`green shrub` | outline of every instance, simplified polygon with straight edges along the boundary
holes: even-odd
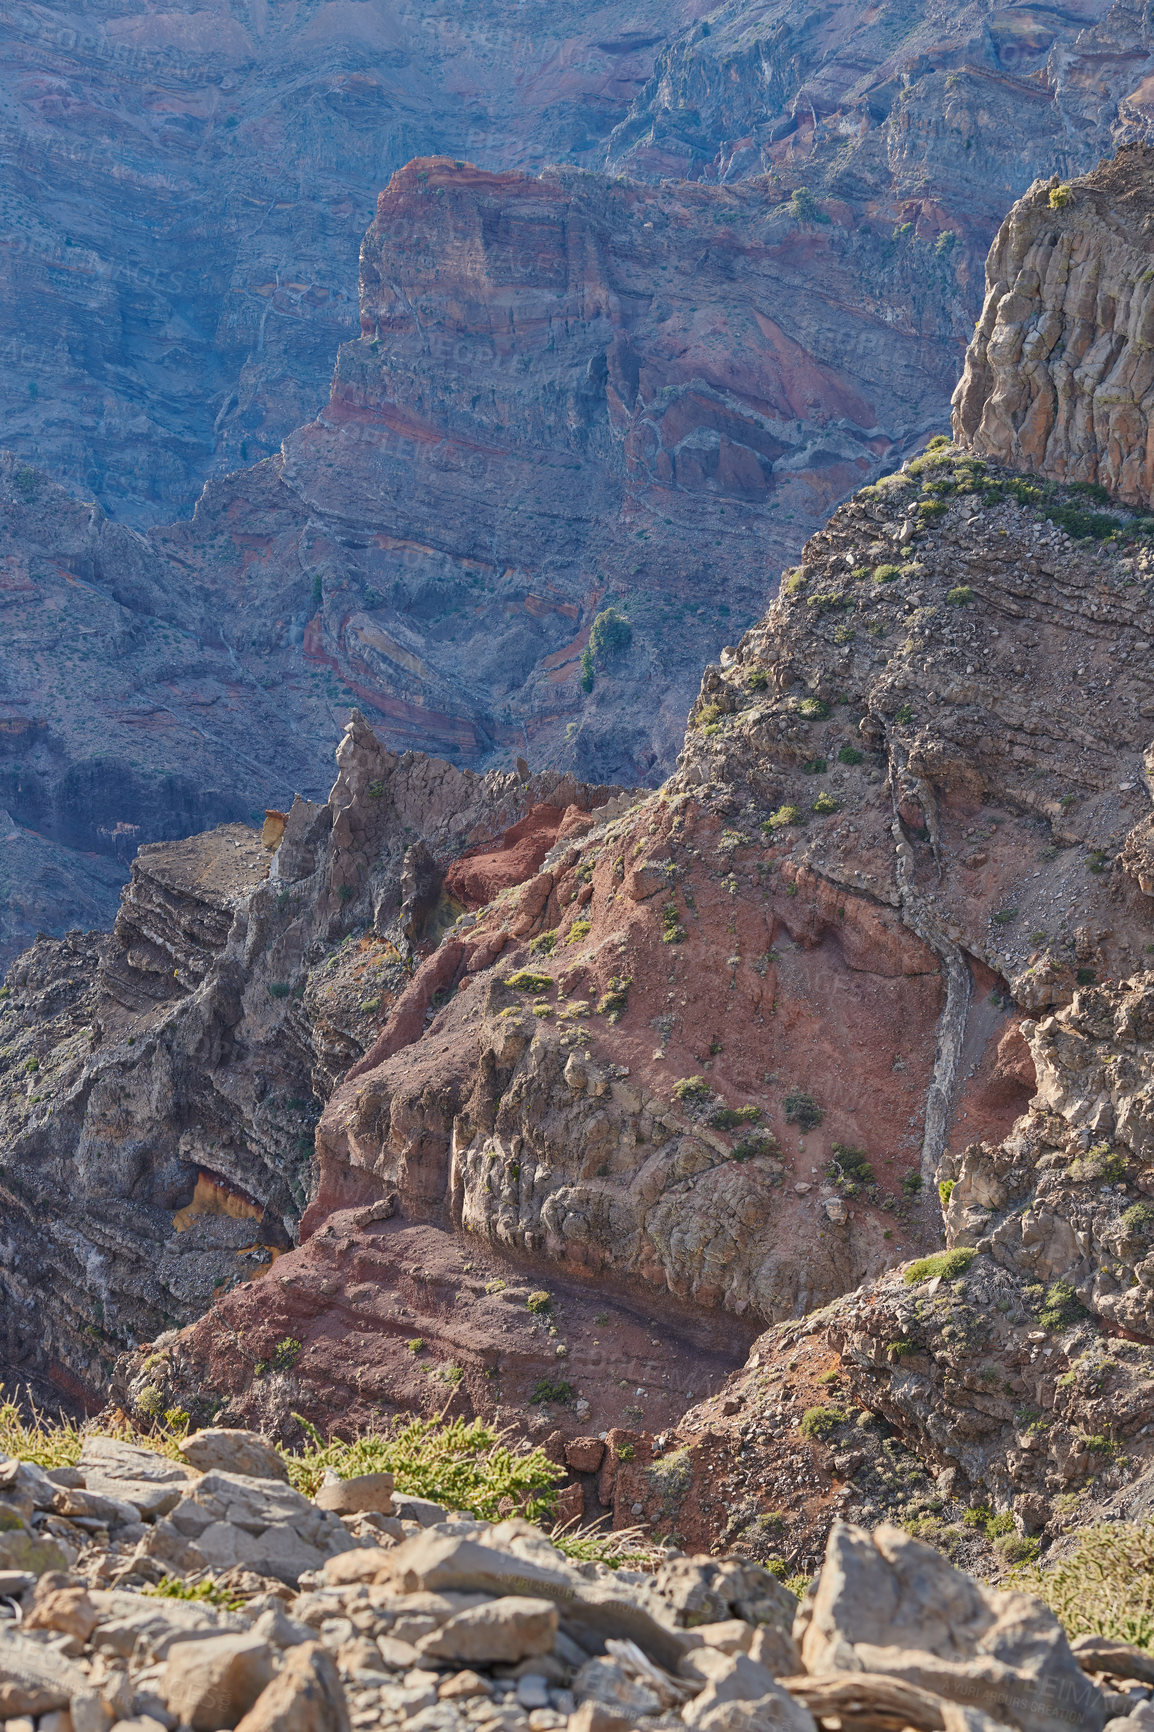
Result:
[[[784,1109],[787,1122],[798,1125],[804,1133],[817,1128],[824,1117],[824,1110],[815,1102],[810,1094],[798,1088],[789,1091],[784,1098]]]
[[[529,1398],[530,1404],[541,1405],[552,1403],[565,1404],[571,1400],[573,1393],[571,1384],[567,1381],[554,1381],[544,1378],[537,1382]]]
[[[603,994],[596,1007],[597,1013],[604,1016],[612,1023],[617,1023],[627,1008],[629,989],[632,983],[632,977],[627,975],[610,977],[608,981],[608,990]]]
[[[720,1106],[708,1116],[707,1122],[710,1127],[721,1131],[731,1130],[741,1124],[756,1122],[762,1113],[758,1106],[747,1106],[735,1109],[728,1106]]]
[[[533,972],[527,969],[521,969],[506,977],[504,984],[511,990],[539,995],[546,993],[551,990],[554,984],[553,978],[547,975]]]
[[[1108,1183],[1116,1183],[1126,1177],[1127,1163],[1125,1156],[1118,1151],[1112,1150],[1108,1142],[1102,1141],[1090,1147],[1088,1151],[1074,1160],[1068,1169],[1070,1178],[1077,1182],[1089,1182],[1102,1179]]]
[[[628,620],[616,608],[608,607],[595,616],[590,633],[589,648],[594,662],[602,663],[618,655],[628,648],[632,637],[632,629]]]
[[[822,791],[812,805],[815,813],[822,816],[831,815],[840,810],[840,804],[828,791]]]
[[[761,691],[767,689],[769,682],[769,675],[765,669],[759,667],[751,670],[748,676],[747,684],[751,691]]]
[[[335,1440],[325,1443],[315,1428],[302,1421],[313,1442],[300,1454],[285,1457],[291,1483],[306,1496],[315,1496],[329,1467],[343,1479],[378,1471],[393,1472],[399,1493],[428,1498],[450,1509],[467,1511],[482,1519],[497,1520],[500,1503],[509,1496],[531,1521],[549,1513],[556,1503],[556,1484],[565,1477],[565,1470],[551,1463],[540,1449],[516,1450],[480,1418],[468,1422],[459,1418],[452,1421],[412,1420],[380,1433],[363,1436],[350,1443]]]
[[[896,724],[904,726],[912,723],[914,719],[914,713],[910,704],[906,702],[898,708],[894,715],[894,720]]]
[[[835,1141],[832,1145],[829,1175],[835,1182],[840,1182],[849,1194],[856,1194],[859,1188],[876,1184],[875,1174],[864,1150],[855,1146],[845,1145]]]
[[[1127,1236],[1148,1236],[1154,1226],[1154,1205],[1146,1202],[1141,1202],[1133,1205],[1124,1211],[1120,1218],[1120,1223]]]
[[[900,1338],[887,1343],[887,1351],[899,1359],[913,1356],[919,1352],[919,1347],[917,1343],[907,1338]]]
[[[671,944],[683,942],[686,937],[686,932],[680,921],[679,911],[675,903],[669,903],[662,909],[662,941]]]
[[[1054,1281],[1046,1292],[1043,1306],[1038,1315],[1039,1322],[1047,1329],[1057,1330],[1070,1327],[1085,1315],[1084,1308],[1078,1300],[1073,1287],[1065,1281],[1059,1279]]]
[[[284,998],[290,995],[291,991],[291,983],[285,982],[273,982],[268,985],[269,994],[275,998]]]
[[[844,1422],[845,1416],[841,1410],[832,1406],[814,1406],[805,1411],[798,1424],[798,1431],[802,1436],[812,1440],[821,1440],[829,1436],[838,1426]]]
[[[782,588],[785,594],[791,597],[800,593],[805,587],[808,581],[808,576],[802,568],[797,568],[783,574]]]
[[[935,499],[921,500],[918,507],[919,513],[923,519],[932,520],[939,518],[949,509],[946,501]]]
[[[700,1074],[680,1079],[674,1084],[672,1093],[680,1101],[688,1101],[700,1102],[709,1099],[713,1092],[708,1082]]]
[[[591,929],[592,923],[588,918],[580,918],[573,921],[568,930],[567,937],[568,943],[573,944],[580,942],[588,935]]]
[[[1088,1529],[1080,1537],[1074,1550],[1052,1567],[1031,1567],[1015,1571],[1012,1585],[1043,1600],[1059,1618],[1068,1636],[1093,1635],[1133,1644],[1148,1651],[1154,1651],[1154,1523],[1114,1522]]]
[[[549,956],[553,952],[558,936],[557,931],[554,929],[538,935],[531,940],[529,947],[532,954]]]
[[[948,590],[945,598],[947,602],[956,605],[965,605],[974,600],[974,591],[970,586],[960,585]]]
[[[1050,189],[1048,202],[1051,209],[1056,210],[1062,210],[1074,202],[1074,193],[1069,183],[1060,183],[1059,185]]]
[[[903,1176],[902,1183],[903,1190],[910,1196],[918,1195],[923,1186],[923,1177],[920,1171],[916,1169],[912,1169]]]
[[[418,1355],[424,1351],[426,1343],[423,1338],[419,1337],[409,1339],[406,1344],[408,1351],[414,1355]]]
[[[798,706],[798,712],[803,718],[813,720],[823,720],[829,717],[830,711],[830,704],[819,698],[810,696],[801,700]]]
[[[141,1591],[145,1596],[184,1600],[203,1604],[226,1611],[238,1611],[245,1603],[242,1598],[212,1579],[203,1579],[192,1586],[181,1578],[174,1578],[164,1575],[158,1583],[145,1585]]]
[[[303,1349],[303,1343],[295,1338],[284,1338],[275,1345],[270,1361],[272,1368],[278,1371],[287,1371],[294,1366]]]
[[[40,1067],[39,1061],[34,1055],[25,1060],[22,1067],[25,1073],[32,1074],[38,1072]]]
[[[547,1290],[540,1289],[529,1294],[526,1301],[526,1306],[529,1312],[535,1315],[542,1315],[551,1311],[551,1296]]]
[[[940,1200],[943,1210],[948,1207],[956,1181],[952,1180],[944,1180],[939,1182],[938,1188]]]
[[[787,804],[782,806],[762,823],[762,830],[769,833],[781,828],[800,823],[802,814],[797,806]]]
[[[803,773],[810,774],[825,774],[829,768],[826,758],[820,756],[809,759],[802,764]]]
[[[957,1247],[915,1261],[906,1268],[903,1279],[906,1285],[914,1285],[938,1276],[948,1280],[963,1275],[968,1269],[976,1254],[974,1249],[967,1247]]]
[[[32,467],[25,465],[16,470],[13,478],[15,487],[24,499],[31,499],[38,491],[40,479],[38,472]]]
[[[892,582],[898,579],[901,573],[898,565],[891,563],[884,563],[876,566],[873,571],[873,579],[876,583],[883,584]]]
[[[862,763],[864,755],[859,749],[850,744],[846,744],[839,748],[837,755],[837,761],[841,764],[849,766],[855,766]]]
[[[733,1159],[739,1161],[761,1157],[779,1157],[781,1148],[772,1132],[763,1127],[755,1130],[735,1143],[732,1152]]]

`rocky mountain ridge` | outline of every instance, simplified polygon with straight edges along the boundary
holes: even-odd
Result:
[[[1005,205],[1037,173],[1071,175],[1148,126],[1149,29],[1142,11],[1093,3],[1064,13],[843,9],[834,17],[748,5],[615,15],[572,5],[507,21],[476,7],[411,14],[378,0],[354,8],[219,1],[157,15],[130,4],[82,28],[54,8],[18,8],[4,22],[9,203],[5,474],[42,501],[6,498],[5,617],[11,626],[0,700],[8,844],[0,909],[0,955],[47,931],[112,920],[120,857],[130,846],[323,794],[330,740],[356,704],[391,743],[507,769],[518,755],[587,778],[654,785],[671,766],[700,665],[762,613],[769,581],[840,498],[937,431],[977,305],[981,258]],[[119,542],[115,556],[168,599],[109,615],[94,544],[114,542],[91,499],[153,528],[149,546]],[[631,609],[632,647],[583,666],[594,620],[610,604]],[[361,339],[355,341],[355,246],[385,184],[363,259]],[[111,694],[89,679],[96,648],[114,664]],[[157,525],[185,508],[208,477],[194,520]],[[52,163],[49,199],[28,171]]]
[[[399,1411],[477,1412],[525,1426],[571,1468],[570,1511],[812,1567],[836,1515],[916,1521],[945,1546],[965,1546],[976,1509],[982,1537],[1059,1540],[1075,1502],[1139,1512],[1147,1495],[1151,920],[1154,568],[1148,517],[1046,476],[1030,478],[940,438],[921,457],[853,496],[810,541],[763,619],[706,671],[676,771],[659,791],[618,792],[556,775],[475,775],[413,753],[397,758],[358,715],[345,733],[331,801],[272,820],[267,881],[254,837],[232,832],[144,853],[112,940],[44,940],[13,968],[4,1019],[5,1188],[16,1231],[4,1258],[10,1364],[96,1398],[113,1382],[125,1410],[291,1432],[302,1423],[365,1429]],[[314,1169],[292,1137],[308,1086],[319,1108]],[[596,1463],[568,1453],[603,1431]],[[43,1287],[45,1232],[58,1265]]]

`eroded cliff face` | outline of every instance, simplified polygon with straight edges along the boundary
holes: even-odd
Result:
[[[1031,1050],[1039,1020],[1078,1002],[1079,982],[1129,977],[1147,954],[1154,904],[1126,862],[1149,817],[1149,664],[1135,649],[1152,629],[1149,560],[1132,518],[1118,510],[1114,541],[1082,543],[1014,492],[1017,478],[940,444],[906,472],[855,496],[809,544],[764,621],[706,675],[676,775],[658,792],[552,846],[493,899],[478,856],[450,869],[447,886],[467,908],[422,963],[378,1039],[331,1094],[318,1127],[319,1186],[300,1244],[257,1284],[225,1293],[197,1326],[124,1371],[124,1399],[156,1387],[165,1401],[291,1428],[293,1411],[360,1424],[454,1388],[460,1406],[522,1417],[543,1403],[537,1429],[609,1429],[645,1452],[636,1471],[619,1458],[587,1509],[658,1514],[667,1500],[644,1475],[665,1450],[688,1450],[682,1517],[693,1533],[780,1551],[763,1517],[789,1489],[796,1558],[809,1557],[833,1511],[854,1500],[892,1508],[895,1469],[884,1452],[856,1492],[836,1464],[851,1442],[806,1444],[813,1467],[793,1487],[801,1416],[839,1365],[840,1329],[907,1288],[886,1270],[940,1243],[939,1185],[954,1178],[964,1200],[976,1148],[1030,1135],[1019,1121],[1045,1070]],[[781,1319],[738,1379],[671,1429],[669,1391],[683,1389],[687,1328],[732,1352],[733,1329]],[[939,1462],[911,1421],[908,1469],[929,1498]],[[523,1328],[528,1284],[552,1295],[556,1335]],[[628,1336],[621,1308],[653,1320],[648,1356]],[[619,1339],[632,1399],[607,1375]],[[280,1340],[294,1342],[292,1367],[267,1370]],[[590,1331],[582,1295],[594,1292],[604,1320]],[[500,1279],[518,1296],[510,1312],[491,1302]],[[430,1355],[432,1376],[413,1365],[412,1339]],[[803,1355],[783,1396],[781,1360]]]
[[[652,69],[658,45],[700,6],[571,4],[519,8],[377,0],[346,7],[315,0],[217,0],[157,8],[140,0],[95,11],[58,3],[7,8],[0,29],[7,238],[0,267],[0,390],[7,444],[128,521],[162,521],[189,509],[207,475],[274,453],[283,437],[324,403],[336,346],[356,330],[356,250],[379,191],[395,169],[415,154],[442,149],[498,168],[592,159]]]
[[[806,230],[754,188],[648,191],[581,176],[492,175],[435,158],[410,165],[389,184],[363,252],[363,337],[342,349],[328,409],[286,441],[283,454],[210,484],[190,521],[138,535],[11,456],[0,460],[0,545],[7,656],[0,677],[0,802],[17,828],[0,919],[0,955],[11,955],[37,931],[112,920],[117,872],[137,845],[324,794],[331,740],[355,705],[393,748],[434,749],[465,764],[564,768],[585,778],[652,784],[672,765],[702,664],[762,611],[771,573],[839,498],[923,433],[926,393],[943,396],[954,370],[952,329],[937,278],[892,277],[907,329],[879,344],[872,316],[845,317],[865,255],[885,274],[884,243],[848,228]],[[628,643],[596,654],[590,683],[581,666],[596,615],[613,602],[629,619]],[[820,254],[823,291],[813,294],[806,275]]]
[[[970,449],[1039,475],[1088,484],[1140,508],[1154,504],[1151,426],[1154,391],[1149,339],[1154,315],[1150,261],[1154,253],[1154,150],[1136,142],[1080,180],[1036,182],[1004,221],[989,255],[985,302],[954,400],[955,435]]]
[[[338,777],[328,803],[295,802],[274,855],[246,825],[233,824],[187,841],[142,848],[112,933],[39,940],[10,970],[0,1005],[3,1045],[3,1355],[9,1366],[53,1373],[65,1388],[89,1398],[101,1389],[119,1346],[200,1315],[215,1292],[288,1247],[316,1184],[312,1127],[333,1081],[367,1050],[412,971],[412,947],[458,906],[442,897],[443,870],[459,852],[532,818],[536,853],[613,793],[557,778],[478,777],[441,762],[393,756],[357,720],[341,745]]]

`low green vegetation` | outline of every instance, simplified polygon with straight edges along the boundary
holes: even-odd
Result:
[[[845,1415],[838,1407],[818,1405],[810,1408],[804,1412],[798,1424],[798,1430],[801,1435],[812,1440],[822,1440],[829,1436],[845,1419]]]
[[[916,1260],[907,1267],[904,1273],[904,1282],[911,1286],[939,1276],[948,1279],[963,1275],[969,1267],[976,1254],[975,1250],[969,1247],[956,1247],[951,1249]]]
[[[763,831],[770,833],[785,827],[799,824],[802,820],[801,810],[796,806],[787,804],[781,806],[762,823]]]
[[[553,978],[547,975],[534,972],[526,969],[522,969],[506,977],[504,984],[512,990],[539,995],[547,992],[554,986]]]
[[[710,1098],[713,1090],[701,1074],[679,1079],[673,1086],[673,1095],[680,1101],[702,1102]]]
[[[783,1103],[787,1122],[797,1125],[805,1133],[818,1127],[824,1117],[824,1109],[817,1104],[809,1093],[799,1088],[793,1088],[785,1095]]]
[[[549,1514],[555,1503],[557,1482],[565,1477],[565,1470],[550,1462],[540,1449],[517,1450],[484,1421],[457,1419],[446,1421],[414,1419],[348,1443],[336,1440],[325,1443],[313,1427],[305,1425],[313,1440],[303,1452],[284,1455],[291,1483],[306,1495],[313,1496],[330,1468],[342,1478],[381,1471],[394,1473],[398,1492],[431,1499],[446,1508],[468,1511],[481,1518],[496,1519],[501,1501],[509,1496],[531,1521]]]
[[[1027,1567],[1015,1571],[1012,1586],[1041,1598],[1057,1615],[1071,1638],[1087,1634],[1128,1642],[1154,1653],[1154,1523],[1116,1523],[1095,1527],[1084,1533],[1073,1551],[1052,1567]]]

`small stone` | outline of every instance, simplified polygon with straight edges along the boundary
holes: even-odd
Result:
[[[205,1428],[182,1440],[180,1451],[187,1461],[203,1472],[220,1471],[260,1479],[288,1480],[287,1470],[280,1454],[256,1432],[218,1428]]]
[[[617,1711],[600,1702],[587,1699],[567,1720],[567,1732],[629,1732],[633,1718],[623,1711]]]
[[[379,1573],[388,1567],[390,1554],[386,1548],[376,1547],[362,1547],[342,1553],[326,1561],[322,1573],[326,1585],[335,1586],[374,1581]]]
[[[800,1196],[807,1195],[813,1187],[811,1183],[799,1181],[794,1184],[795,1193]]]
[[[605,1445],[602,1439],[594,1437],[579,1437],[570,1440],[564,1447],[565,1463],[573,1472],[597,1473],[601,1465],[605,1450]]]
[[[247,1714],[272,1679],[271,1651],[268,1644],[250,1635],[227,1635],[176,1644],[169,1650],[162,1687],[169,1710],[196,1732],[217,1732],[234,1727]]]
[[[462,1701],[475,1698],[492,1696],[492,1685],[472,1669],[466,1669],[451,1676],[438,1687],[438,1700]]]
[[[421,1656],[411,1643],[388,1634],[376,1637],[383,1662],[389,1670],[406,1673],[419,1665]]]
[[[532,1710],[547,1708],[549,1704],[548,1684],[545,1677],[536,1673],[526,1673],[517,1680],[516,1694],[518,1703],[523,1709]]]

